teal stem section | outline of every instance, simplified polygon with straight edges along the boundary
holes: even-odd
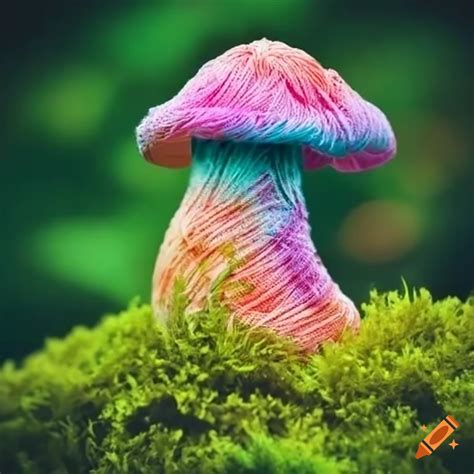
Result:
[[[194,139],[192,145],[192,153],[193,157],[190,184],[190,192],[213,197],[218,196],[223,199],[247,199],[251,196],[257,194],[265,201],[265,197],[269,197],[271,187],[277,193],[273,196],[280,204],[282,208],[294,209],[305,202],[302,191],[302,175],[303,161],[300,146],[237,143],[225,141],[210,141]]]

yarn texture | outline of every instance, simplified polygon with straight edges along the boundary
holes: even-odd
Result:
[[[317,254],[311,239],[307,212],[301,188],[302,160],[300,147],[288,145],[266,145],[194,140],[193,146],[193,163],[189,188],[167,232],[157,260],[153,283],[153,306],[157,315],[170,314],[169,304],[175,282],[182,277],[186,284],[186,295],[190,301],[190,310],[201,310],[206,304],[208,295],[217,283],[221,300],[229,307],[231,315],[250,325],[271,328],[279,334],[294,339],[304,351],[315,351],[322,341],[337,340],[346,327],[358,328],[359,314],[353,304],[332,280]]]
[[[292,48],[281,42],[263,39],[247,45],[241,45],[206,63],[173,99],[152,109],[137,129],[138,143],[141,151],[150,161],[171,166],[185,166],[190,164],[191,158],[188,146],[185,159],[176,164],[175,145],[192,137],[244,142],[300,145],[303,149],[306,169],[313,169],[329,165],[341,171],[361,171],[381,165],[394,155],[396,145],[392,130],[384,114],[349,87],[335,70],[323,68],[316,60],[300,49]]]
[[[232,316],[251,326],[270,328],[280,335],[290,337],[306,352],[316,351],[323,341],[338,339],[346,329],[358,329],[359,312],[328,274],[311,240],[307,212],[301,186],[302,171],[329,165],[340,171],[360,171],[379,166],[395,154],[395,139],[389,123],[381,111],[363,99],[345,83],[335,71],[325,69],[307,53],[281,43],[264,39],[233,48],[203,66],[173,99],[151,110],[136,130],[139,150],[151,163],[179,168],[192,164],[189,188],[166,234],[157,259],[153,280],[153,309],[158,316],[168,313],[174,286],[180,280],[184,281],[191,311],[203,309],[217,289],[222,303],[230,308]]]

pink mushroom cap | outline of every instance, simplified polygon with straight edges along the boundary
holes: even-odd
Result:
[[[396,149],[396,142],[391,126],[383,113],[353,90],[334,70],[324,68],[313,58],[302,50],[291,47],[281,42],[264,39],[235,47],[205,64],[174,98],[150,110],[136,130],[139,149],[146,159],[156,164],[169,167],[183,167],[191,164],[191,138],[257,143],[301,145],[305,169],[316,169],[328,165],[340,171],[351,172],[367,170],[381,165],[394,156]]]

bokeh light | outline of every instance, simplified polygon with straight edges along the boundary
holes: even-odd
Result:
[[[277,39],[308,51],[326,67],[333,68],[362,95],[380,107],[391,121],[398,140],[398,155],[383,168],[348,176],[327,169],[304,175],[304,186],[316,246],[333,277],[358,305],[367,298],[370,288],[391,289],[399,287],[403,275],[411,285],[428,286],[436,298],[452,293],[464,298],[474,286],[472,195],[473,172],[472,121],[472,49],[468,39],[471,26],[459,0],[450,1],[450,8],[424,2],[397,3],[332,1],[282,0],[119,2],[63,2],[52,0],[46,4],[29,1],[10,5],[13,16],[1,32],[8,47],[3,49],[1,82],[2,148],[0,195],[2,205],[2,293],[0,312],[0,357],[19,357],[40,346],[45,336],[60,336],[77,323],[93,324],[104,312],[120,310],[136,295],[148,301],[154,260],[167,227],[185,191],[190,170],[168,170],[145,163],[135,147],[134,129],[149,108],[171,98],[203,63],[235,45],[261,38]]]
[[[72,66],[65,70],[55,71],[51,76],[43,79],[43,83],[33,86],[31,93],[26,95],[23,106],[30,121],[30,127],[46,134],[60,145],[65,143],[78,142],[89,139],[99,131],[99,127],[105,118],[116,88],[114,83],[111,84],[107,77],[98,70]]]
[[[363,262],[372,263],[383,263],[402,258],[415,247],[422,237],[422,219],[415,209],[401,203],[386,201],[370,201],[362,204],[353,209],[343,223],[340,233],[341,244],[345,252],[353,258]]]

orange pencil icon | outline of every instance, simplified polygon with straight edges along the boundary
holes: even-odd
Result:
[[[425,456],[431,455],[459,426],[459,424],[452,416],[448,415],[425,437],[419,445],[415,458],[419,459]]]

